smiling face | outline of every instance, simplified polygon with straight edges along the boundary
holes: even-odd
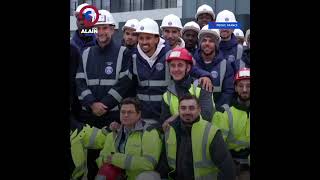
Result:
[[[179,105],[179,112],[180,118],[181,118],[183,122],[188,123],[192,123],[194,121],[200,116],[200,111],[201,113],[200,107],[196,101],[197,100],[191,99],[184,99],[186,100],[182,100]]]
[[[139,45],[144,53],[151,57],[154,52],[155,52],[157,45],[159,42],[159,37],[153,34],[143,33],[139,33],[138,37],[138,41]]]
[[[108,44],[106,43],[110,42],[112,36],[114,32],[114,26],[112,26],[108,24],[104,25],[97,25],[96,27],[98,31],[98,33],[96,35],[97,41],[102,44]]]
[[[214,53],[215,51],[215,42],[212,36],[206,35],[205,35],[202,40],[200,46],[201,46],[201,50],[204,55],[208,56]]]
[[[169,70],[172,77],[175,81],[178,81],[183,79],[190,70],[191,69],[191,65],[183,60],[171,60],[169,64]]]

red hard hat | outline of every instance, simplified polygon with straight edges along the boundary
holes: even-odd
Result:
[[[192,56],[187,49],[179,47],[173,49],[172,50],[169,55],[167,59],[167,62],[169,62],[173,60],[183,60],[192,65],[193,64],[193,60]]]
[[[117,180],[122,174],[122,169],[115,166],[111,164],[103,164],[99,170],[97,176],[98,177],[104,177],[109,180]]]
[[[235,78],[235,82],[239,81],[240,80],[246,79],[250,79],[250,68],[243,68],[241,69],[236,73]]]

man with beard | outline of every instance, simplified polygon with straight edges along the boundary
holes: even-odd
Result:
[[[198,38],[198,34],[200,30],[200,28],[198,24],[193,21],[189,21],[191,22],[186,23],[183,28],[181,32],[182,36],[182,38],[185,42],[185,48],[193,55],[197,47]]]
[[[215,19],[215,13],[214,13],[212,8],[208,5],[206,4],[202,4],[204,5],[199,6],[197,10],[197,14],[196,12],[195,18],[197,22],[200,27],[201,30],[205,25],[208,25],[208,23],[214,21]]]
[[[123,34],[123,38],[122,45],[127,47],[127,48],[131,50],[136,47],[136,46],[138,42],[138,37],[136,31],[139,21],[136,19],[129,19],[122,28]]]
[[[115,42],[112,37],[114,32],[115,22],[113,16],[107,10],[99,10],[99,19],[95,26],[99,32],[96,35],[97,41],[97,45],[87,48],[82,55],[82,60],[79,64],[76,76],[77,93],[82,107],[80,114],[80,121],[83,123],[100,128],[107,126],[113,121],[117,121],[120,122],[119,117],[119,110],[117,106],[112,109],[108,109],[105,103],[107,94],[113,85],[115,85],[120,77],[124,76],[128,60],[130,55],[126,49],[126,47],[121,46]],[[93,163],[90,169],[90,163],[89,166],[89,179],[93,179],[96,174],[98,169],[94,161],[99,156],[99,151],[89,151],[88,157],[88,161]]]
[[[165,141],[167,160],[170,167],[169,178],[177,180],[211,179],[228,180],[235,180],[235,167],[231,156],[223,139],[221,131],[210,123],[210,122],[203,120],[200,114],[201,110],[198,99],[193,96],[187,95],[180,98],[179,103],[179,116],[173,121],[169,123],[170,125],[165,132]]]
[[[243,46],[238,44],[238,43],[237,39],[233,33],[234,29],[220,29],[221,43],[220,41],[219,49],[223,52],[224,56],[224,59],[226,59],[231,62],[235,61],[236,59],[240,59],[242,55],[243,50]],[[223,10],[217,14],[216,23],[235,23],[237,22],[234,14],[233,13],[233,12],[227,10]]]
[[[230,107],[227,104],[223,105],[224,111],[223,113],[219,112],[215,113],[212,124],[213,123],[216,127],[220,128],[236,165],[237,165],[237,175],[240,180],[250,180],[250,172],[248,156],[250,155],[250,69],[244,68],[238,71],[235,77],[235,89],[237,94],[234,98]]]
[[[163,18],[160,28],[161,29],[163,38],[170,44],[171,48],[172,49],[179,46],[180,47],[184,47],[185,45],[183,39],[182,40],[180,36],[181,36],[180,32],[182,28],[182,26],[181,21],[179,17],[173,14],[169,14]]]
[[[208,24],[200,30],[198,37],[199,37],[199,42],[200,48],[195,51],[194,57],[196,61],[196,66],[211,73],[213,79],[214,79],[213,83],[214,87],[213,92],[214,99],[216,103],[216,109],[220,111],[220,106],[224,104],[230,104],[234,91],[233,83],[234,83],[233,77],[234,75],[233,69],[230,62],[223,58],[223,53],[219,50],[219,46],[220,40],[219,30],[215,29],[208,29]]]
[[[89,4],[85,3],[78,6],[75,12],[75,16],[77,19],[77,25],[78,29],[76,30],[72,36],[71,43],[72,44],[77,47],[81,55],[85,49],[92,46],[96,45],[96,41],[95,36],[88,36],[84,34],[81,33],[81,30],[84,29],[88,28],[90,29],[92,27],[85,27],[84,24],[84,14],[79,14],[81,9],[86,6],[89,6]],[[85,13],[85,12],[86,11],[82,12]]]

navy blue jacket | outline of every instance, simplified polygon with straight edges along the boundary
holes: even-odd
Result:
[[[115,43],[113,38],[110,43],[102,49],[98,44],[85,50],[82,56],[83,59],[86,53],[88,52],[88,56],[86,66],[86,73],[88,80],[86,80],[83,65],[83,61],[79,64],[76,77],[77,91],[78,96],[82,105],[88,109],[95,102],[102,102],[106,101],[105,97],[112,86],[116,84],[121,75],[124,75],[124,71],[127,70],[128,61],[130,54],[126,49],[123,54],[122,63],[117,66],[118,62],[118,56],[120,48],[120,44]]]
[[[79,31],[80,30],[76,30],[73,34],[72,36],[71,43],[72,44],[78,48],[80,52],[81,55],[85,49],[92,46],[96,45],[96,40],[95,36],[80,36]]]
[[[250,49],[245,49],[243,52],[241,59],[237,59],[236,61],[232,62],[232,67],[233,65],[234,71],[235,73],[239,71],[240,67],[240,65],[241,65],[247,68],[250,68]]]
[[[231,35],[231,39],[228,41],[221,41],[219,45],[219,49],[223,54],[223,58],[228,60],[232,62],[236,60],[237,54],[237,46],[238,44],[237,39],[233,33]]]
[[[218,51],[215,53],[217,53],[213,60],[210,64],[205,64],[204,61],[201,56],[201,50],[197,49],[194,55],[194,57],[196,61],[196,66],[211,73],[212,78],[214,79],[213,83],[214,87],[214,92],[213,94],[216,105],[217,108],[223,105],[223,104],[227,104],[230,105],[231,100],[234,93],[234,74],[232,66],[230,61],[226,61],[226,69],[225,74],[223,78],[222,84],[221,85],[220,78],[221,75],[220,70],[220,63],[224,60],[223,57],[223,53],[222,53]],[[220,85],[221,87],[221,92],[216,92],[216,91]]]

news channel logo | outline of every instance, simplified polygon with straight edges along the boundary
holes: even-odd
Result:
[[[94,36],[97,32],[97,28],[93,27],[98,21],[99,19],[99,14],[98,10],[95,6],[91,5],[87,5],[82,8],[79,13],[80,14],[80,18],[79,19],[84,21],[84,29],[82,29],[80,33],[85,35],[86,36]]]

